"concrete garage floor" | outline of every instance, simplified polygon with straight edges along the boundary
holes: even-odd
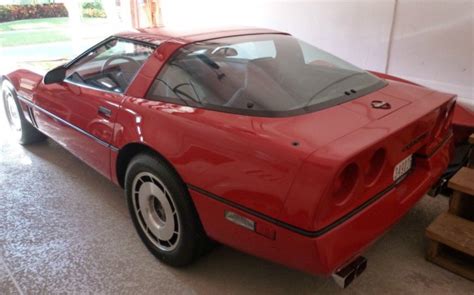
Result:
[[[330,279],[315,277],[238,252],[224,246],[219,247],[190,267],[182,269],[173,269],[162,264],[149,253],[139,239],[130,220],[122,190],[111,183],[52,141],[28,147],[22,147],[8,140],[4,127],[0,127],[0,294],[87,293],[114,294],[118,293],[169,294],[263,294],[394,294],[474,294],[474,283],[455,275],[424,260],[424,229],[438,214],[447,209],[447,198],[441,197],[434,199],[426,197],[396,226],[376,243],[366,254],[369,263],[367,271],[346,290],[339,289]]]

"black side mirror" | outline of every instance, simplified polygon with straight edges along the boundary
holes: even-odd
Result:
[[[65,78],[66,74],[66,68],[62,65],[60,66],[55,68],[46,73],[46,74],[43,79],[43,83],[46,84],[50,84],[62,82]]]

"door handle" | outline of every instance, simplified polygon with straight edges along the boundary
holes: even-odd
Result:
[[[101,106],[99,106],[98,110],[98,114],[104,117],[109,118],[111,117],[112,113],[113,112],[109,109],[105,107]]]

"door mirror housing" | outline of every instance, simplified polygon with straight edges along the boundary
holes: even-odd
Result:
[[[62,65],[60,66],[55,68],[47,72],[45,76],[44,75],[43,83],[46,84],[50,84],[62,82],[65,79],[66,75],[66,68]]]

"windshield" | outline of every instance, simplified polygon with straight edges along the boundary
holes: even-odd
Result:
[[[309,112],[333,106],[372,92],[384,86],[385,82],[371,74],[313,46],[288,35],[278,34],[263,34],[216,39],[190,44],[180,49],[167,63],[154,82],[147,96],[148,98],[167,101],[194,106],[252,115],[283,116]]]

